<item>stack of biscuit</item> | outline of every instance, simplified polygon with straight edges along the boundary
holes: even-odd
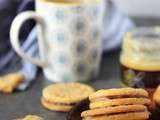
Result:
[[[148,94],[145,90],[141,89],[127,88],[119,88],[121,89],[116,89],[100,90],[96,92],[89,96],[90,102],[90,110],[87,110],[81,113],[81,118],[82,116],[83,120],[145,120],[149,119],[150,111],[149,113],[148,108],[151,102]]]

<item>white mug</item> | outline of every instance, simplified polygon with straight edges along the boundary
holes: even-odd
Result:
[[[12,45],[15,50],[22,58],[27,60],[34,64],[35,64],[43,68],[44,74],[48,79],[54,82],[68,82],[85,81],[89,80],[94,77],[98,73],[99,69],[99,64],[101,59],[102,47],[102,41],[103,21],[105,9],[105,5],[104,0],[78,0],[76,3],[75,0],[63,0],[56,2],[59,0],[36,0],[36,12],[32,11],[28,11],[20,14],[16,17],[12,24],[10,32],[11,41]],[[33,19],[37,22],[38,34],[38,39],[40,55],[40,60],[37,58],[33,58],[25,54],[25,53],[20,47],[19,39],[18,38],[21,26],[27,19]]]

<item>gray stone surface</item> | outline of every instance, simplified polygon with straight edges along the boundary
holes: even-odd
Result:
[[[45,120],[66,120],[66,116],[67,114],[55,112],[52,112],[45,109],[41,106],[40,101],[42,88],[46,86],[46,85],[50,83],[40,74],[36,79],[36,81],[32,83],[32,85],[28,89],[27,91],[21,92],[18,91],[13,94],[9,95],[4,94],[0,94],[0,120],[12,120],[16,118],[25,116],[27,114],[36,114],[41,116],[45,118]],[[119,65],[118,61],[119,57],[119,52],[116,52],[118,51],[107,54],[105,54],[102,61],[100,73],[98,77],[94,80],[89,81],[88,84],[92,85],[93,87],[97,89],[106,88],[117,87],[119,86],[119,82],[117,82],[119,79]]]

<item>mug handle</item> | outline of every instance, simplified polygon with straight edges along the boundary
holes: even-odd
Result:
[[[45,65],[45,59],[43,58],[44,56],[43,51],[42,51],[44,46],[44,42],[45,36],[44,37],[45,29],[45,22],[41,16],[36,13],[32,11],[28,11],[26,12],[20,13],[14,20],[11,26],[10,33],[10,38],[12,46],[19,56],[23,57],[22,58],[27,60],[34,64],[39,65],[37,66],[44,67]],[[39,36],[40,34],[38,42],[39,46],[39,50],[41,55],[40,54],[41,58],[39,59],[33,58],[25,53],[21,48],[20,45],[19,38],[19,34],[21,27],[25,21],[29,20],[30,19],[34,19],[37,23],[37,27],[39,31]]]

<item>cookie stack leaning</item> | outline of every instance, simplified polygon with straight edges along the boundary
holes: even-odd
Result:
[[[125,88],[121,88],[117,89],[112,89],[104,90],[100,90],[94,93],[89,96],[90,102],[90,110],[85,111],[81,113],[83,120],[148,120],[150,113],[148,110],[148,108],[151,103],[148,93],[144,90],[143,89]]]
[[[46,87],[43,91],[41,101],[42,105],[49,110],[55,111],[66,112],[70,111],[75,105],[77,103],[84,99],[88,98],[88,96],[94,92],[94,89],[91,87],[87,85],[79,83],[61,83],[57,84],[53,84]]]

